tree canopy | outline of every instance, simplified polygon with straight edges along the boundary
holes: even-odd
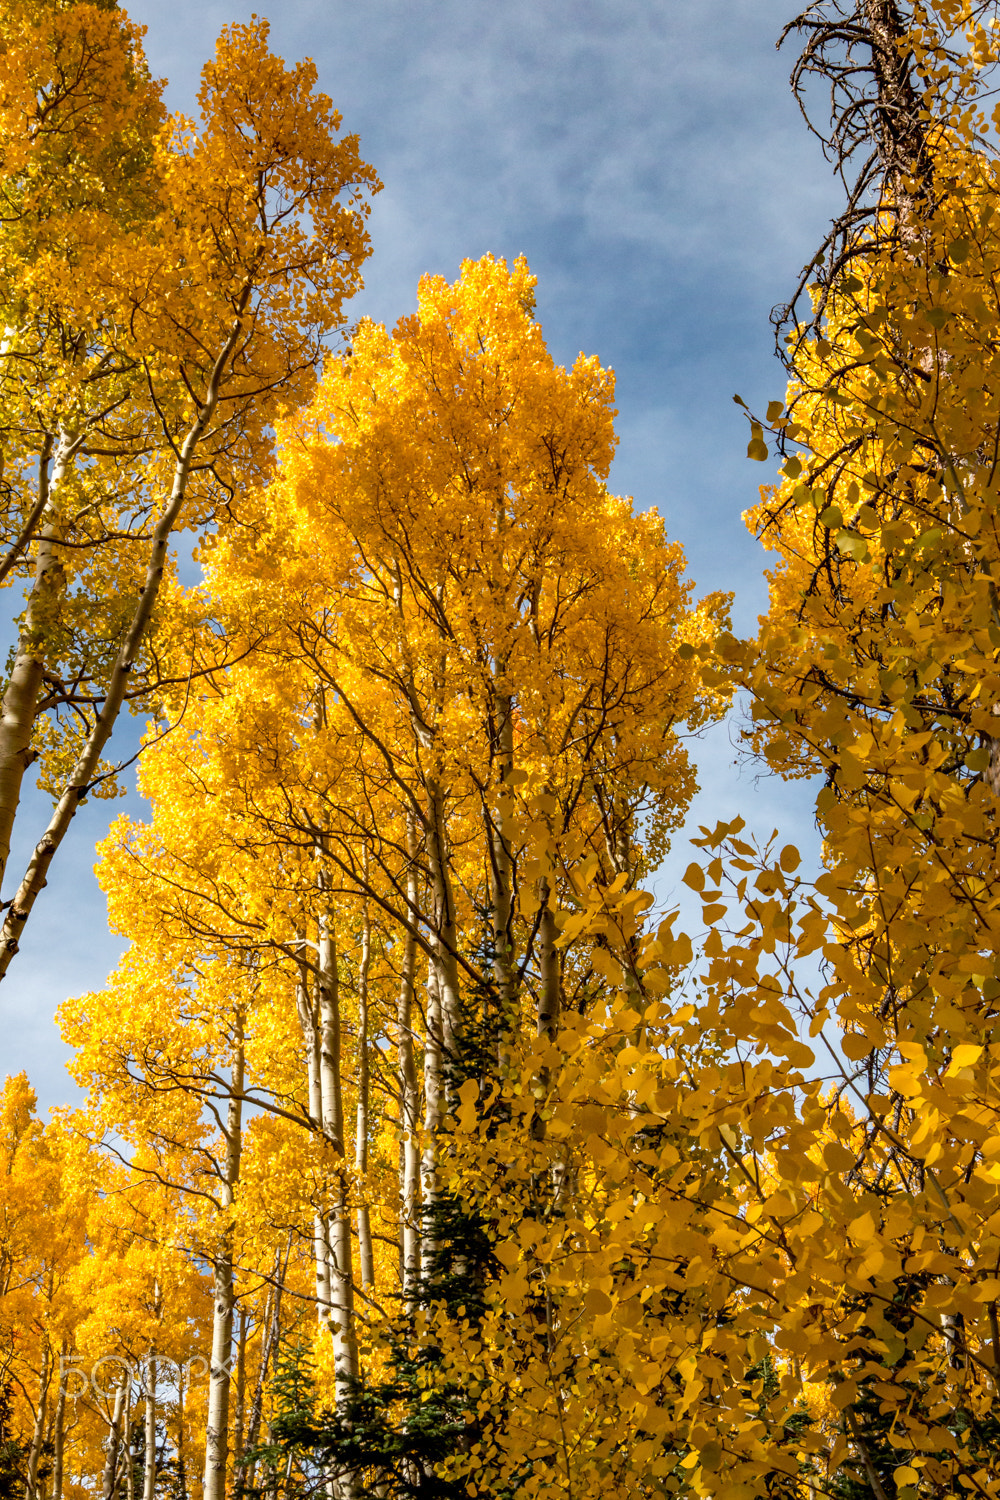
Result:
[[[38,1500],[264,1497],[679,1497],[912,1500],[1000,1496],[1000,966],[1000,740],[997,308],[996,6],[955,0],[817,0],[785,30],[801,44],[792,84],[848,187],[845,207],[778,322],[788,390],[749,421],[749,460],[781,462],[745,519],[769,556],[769,604],[753,640],[733,635],[727,594],[698,598],[662,517],[607,489],[615,438],[614,375],[590,355],[561,368],[546,347],[529,266],[488,255],[419,284],[415,310],[390,329],[364,319],[336,342],[366,252],[366,196],[379,185],[306,63],[290,69],[268,52],[265,23],[227,29],[204,76],[202,125],[166,117],[124,14],[106,5],[15,6],[2,22],[4,409],[5,580],[25,597],[0,723],[0,830],[34,756],[57,812],[7,910],[6,964],[80,796],[115,786],[105,749],[126,700],[148,720],[138,775],[149,814],[114,821],[98,869],[125,956],[101,989],[66,1000],[59,1017],[86,1103],[40,1122],[28,1078],[9,1077],[0,1102],[0,1491]],[[731,714],[758,769],[813,786],[823,860],[812,870],[780,830],[762,841],[738,818],[699,830],[682,879],[702,913],[689,932],[656,883],[696,791],[696,733]],[[168,539],[194,533],[203,581],[182,587]],[[816,80],[830,91],[830,123],[816,121]]]

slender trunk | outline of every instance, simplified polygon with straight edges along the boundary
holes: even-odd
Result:
[[[419,1097],[413,1038],[413,1006],[417,948],[415,933],[410,929],[416,919],[418,886],[416,825],[412,812],[407,812],[406,827],[408,863],[407,882],[408,927],[404,939],[397,1009],[397,1053],[399,1074],[401,1127],[401,1191],[400,1232],[402,1287],[406,1306],[412,1308],[421,1273],[419,1216],[420,1194]]]
[[[497,697],[496,751],[499,771],[499,792],[496,809],[490,820],[491,869],[492,873],[494,966],[500,1015],[500,1036],[497,1043],[503,1054],[503,1034],[512,1023],[512,1015],[516,960],[512,919],[512,862],[509,839],[510,813],[506,806],[507,788],[513,768],[513,701],[510,693],[500,693]]]
[[[329,1276],[329,1320],[334,1352],[334,1378],[337,1409],[342,1413],[350,1407],[359,1377],[358,1349],[355,1330],[353,1267],[349,1182],[347,1176],[342,1088],[342,1038],[338,957],[332,915],[328,907],[326,872],[321,872],[320,887],[322,902],[318,933],[318,995],[321,1087],[324,1137],[336,1156],[331,1210],[326,1223]],[[358,1491],[356,1476],[346,1472],[337,1484],[337,1500],[353,1500]]]
[[[282,1293],[285,1274],[294,1236],[289,1235],[283,1267],[281,1250],[276,1255],[274,1277],[274,1284],[269,1292],[262,1323],[262,1346],[246,1438],[246,1450],[253,1453],[258,1444],[262,1422],[264,1393],[271,1358],[280,1338],[280,1320]],[[256,1476],[256,1460],[239,1476],[236,1487],[237,1495],[242,1495],[245,1490],[254,1488]]]
[[[144,583],[133,612],[126,637],[113,666],[104,700],[83,748],[67,780],[44,833],[33,852],[0,931],[0,980],[6,974],[38,895],[45,886],[51,862],[91,784],[116,723],[154,613],[168,555],[170,539],[184,504],[189,476],[197,450],[217,408],[223,377],[240,339],[251,290],[249,283],[241,293],[236,319],[227,342],[217,356],[201,405],[177,452],[170,494],[153,530]],[[6,761],[3,749],[3,731],[0,727],[0,858],[6,862],[26,761],[27,741],[22,739],[28,710],[33,722],[38,687],[33,694],[26,661],[26,676],[11,702]],[[57,575],[58,562],[54,557],[49,566],[52,582],[46,585],[45,601],[56,598],[63,586]],[[7,721],[8,708],[5,696],[2,721]]]
[[[328,911],[321,913],[319,932],[319,1016],[321,1045],[320,1060],[324,1135],[337,1156],[332,1208],[328,1228],[330,1280],[330,1324],[334,1346],[335,1380],[339,1404],[349,1399],[358,1376],[358,1356],[354,1322],[353,1267],[349,1186],[346,1168],[341,1072],[341,1027],[338,960],[332,920]]]
[[[506,1059],[506,1032],[513,1026],[513,1003],[516,958],[513,930],[512,860],[509,833],[511,814],[507,800],[510,794],[510,781],[514,766],[514,701],[509,685],[509,654],[502,647],[496,656],[494,679],[494,721],[490,727],[490,743],[498,787],[495,809],[489,821],[489,844],[493,892],[493,966],[499,1013],[497,1060],[502,1068]],[[507,513],[507,496],[502,486],[495,491],[495,518],[498,554],[504,557],[509,543],[510,518]]]
[[[240,1172],[242,1141],[242,1099],[244,1064],[242,1035],[238,1041],[232,1071],[232,1091],[228,1106],[225,1133],[225,1163],[220,1195],[220,1208],[226,1220],[213,1264],[213,1328],[207,1416],[203,1500],[224,1500],[226,1489],[232,1341],[235,1300],[233,1273],[233,1234],[230,1216]]]
[[[438,1166],[438,1136],[444,1115],[444,1083],[442,1074],[441,1011],[438,970],[432,964],[428,971],[424,1060],[424,1090],[425,1102],[423,1147],[421,1157],[421,1191],[423,1216],[420,1253],[423,1280],[427,1280],[432,1270],[437,1246],[434,1213],[439,1197]]]
[[[143,1500],[154,1500],[156,1483],[156,1414],[157,1363],[155,1358],[150,1352],[146,1362],[146,1382],[144,1416],[143,1491]]]
[[[39,1394],[28,1458],[25,1494],[27,1500],[36,1500],[39,1464],[44,1441],[49,1390],[52,1371],[52,1359],[49,1341],[47,1336],[43,1340],[42,1363],[39,1382]]]
[[[540,984],[537,1003],[536,1028],[538,1037],[553,1041],[557,1040],[561,1007],[560,988],[560,964],[552,889],[547,879],[543,878],[540,884],[539,954]]]
[[[853,1414],[848,1407],[846,1413],[848,1430],[862,1460],[871,1489],[876,1500],[889,1500],[867,1446],[854,1418]]]
[[[539,883],[540,912],[538,931],[539,984],[536,1002],[536,1035],[541,1040],[555,1042],[558,1036],[560,1011],[560,966],[552,891],[548,879],[543,877]],[[546,1138],[545,1122],[537,1111],[532,1119],[531,1132],[533,1139],[540,1141]],[[544,1064],[539,1070],[538,1085],[543,1094],[548,1090],[551,1080],[551,1068]]]
[[[296,994],[297,1010],[306,1050],[310,1119],[316,1131],[323,1131],[323,1104],[321,1066],[321,1044],[315,1006],[311,1003],[308,971],[303,963],[300,970]],[[329,1317],[330,1301],[330,1277],[326,1227],[321,1210],[317,1207],[313,1220],[313,1254],[317,1319],[321,1327],[326,1325]]]
[[[135,1474],[132,1451],[132,1433],[131,1404],[127,1402],[125,1411],[123,1439],[123,1452],[125,1487],[126,1500],[135,1500]]]
[[[52,1500],[62,1500],[64,1481],[65,1404],[66,1398],[66,1382],[63,1378],[59,1384],[56,1401],[53,1426],[53,1437]],[[65,1356],[68,1346],[64,1341],[62,1352]]]
[[[178,1421],[177,1444],[177,1472],[178,1500],[187,1500],[187,1477],[186,1462],[184,1397],[185,1393],[183,1366],[178,1369]]]
[[[449,870],[444,793],[435,781],[428,778],[427,840],[435,930],[433,936],[431,964],[435,972],[438,1008],[439,1041],[445,1097],[449,1107],[453,1106],[452,1063],[459,1024],[460,1006],[457,955],[457,920]]]
[[[62,432],[56,446],[51,481],[47,472],[51,442],[47,445],[39,464],[39,499],[48,518],[40,533],[34,571],[22,628],[0,711],[0,883],[6,870],[14,822],[20,801],[23,778],[32,758],[30,747],[49,644],[59,620],[67,583],[61,545],[65,540],[66,519],[59,509],[61,492],[72,467],[79,439]]]
[[[234,1420],[233,1461],[235,1466],[241,1462],[244,1448],[247,1322],[247,1314],[241,1309],[239,1316],[239,1328],[237,1345],[236,1390]]]
[[[366,897],[363,902],[362,925],[362,940],[358,984],[358,1086],[355,1154],[355,1166],[361,1200],[357,1210],[357,1226],[361,1280],[363,1288],[373,1288],[375,1279],[367,1179],[368,1157],[370,1090],[369,1047],[369,976],[371,956],[371,923],[368,901]],[[365,881],[368,877],[366,847],[365,854]]]
[[[126,1377],[120,1382],[116,1391],[107,1441],[106,1458],[102,1479],[102,1500],[112,1500],[115,1492],[118,1469],[118,1457],[128,1381]]]

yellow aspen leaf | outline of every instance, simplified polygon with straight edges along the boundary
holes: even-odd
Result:
[[[590,1287],[585,1294],[584,1301],[588,1311],[599,1316],[605,1315],[611,1312],[614,1304],[608,1294],[598,1287]]]

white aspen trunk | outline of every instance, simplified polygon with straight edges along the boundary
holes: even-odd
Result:
[[[118,1469],[118,1455],[121,1438],[122,1422],[126,1399],[127,1377],[118,1384],[107,1439],[106,1459],[102,1477],[102,1500],[112,1500],[115,1492]]]
[[[143,1500],[154,1500],[156,1484],[156,1409],[157,1362],[151,1352],[146,1359],[144,1423]]]
[[[126,1500],[135,1500],[135,1474],[132,1456],[132,1422],[131,1405],[128,1401],[125,1411],[123,1439],[123,1454]]]
[[[185,1432],[185,1406],[184,1402],[185,1390],[183,1365],[178,1368],[177,1388],[178,1392],[177,1462],[178,1500],[187,1500],[187,1480]]]
[[[237,1342],[236,1389],[234,1419],[233,1458],[234,1466],[239,1465],[242,1459],[244,1446],[247,1324],[247,1315],[242,1309],[239,1314],[239,1328]]]
[[[330,1324],[334,1346],[335,1379],[339,1404],[348,1398],[358,1377],[358,1355],[354,1318],[353,1267],[349,1185],[347,1181],[341,1073],[341,1026],[338,964],[332,918],[327,910],[321,914],[319,930],[319,1000],[320,1062],[324,1135],[338,1157],[328,1235],[330,1278]]]
[[[228,1438],[233,1324],[235,1303],[233,1272],[233,1237],[231,1224],[226,1223],[213,1263],[213,1325],[206,1430],[203,1500],[225,1500],[228,1459]],[[219,1204],[227,1217],[235,1200],[235,1189],[239,1180],[242,1144],[242,1098],[244,1065],[243,1044],[239,1038],[232,1070],[232,1090],[228,1104],[225,1134],[225,1164]]]
[[[321,1045],[316,1013],[310,997],[309,974],[304,964],[300,968],[296,996],[297,1011],[305,1045],[307,1063],[310,1118],[316,1131],[324,1129],[321,1066]],[[317,1208],[313,1220],[313,1255],[317,1319],[322,1328],[328,1323],[330,1308],[330,1271],[326,1227],[321,1210]]]
[[[39,1394],[28,1458],[25,1492],[26,1500],[37,1500],[38,1470],[44,1440],[48,1402],[48,1397],[52,1371],[52,1361],[50,1345],[46,1335],[43,1342],[42,1364],[39,1381]]]
[[[365,1289],[373,1288],[375,1283],[374,1259],[367,1185],[369,1141],[370,1076],[369,1063],[369,976],[371,957],[371,923],[367,896],[362,907],[362,939],[358,983],[358,1088],[355,1151],[355,1166],[361,1200],[357,1210],[357,1222],[361,1283]],[[367,883],[368,863],[366,847],[364,857],[364,874]]]
[[[419,1097],[413,1035],[413,1008],[417,947],[414,925],[416,921],[418,886],[416,825],[412,812],[408,810],[406,818],[406,839],[408,859],[407,884],[408,929],[405,933],[397,1005],[397,1053],[399,1076],[402,1139],[401,1154],[401,1193],[400,1232],[402,1287],[406,1306],[412,1309],[421,1273],[420,1221],[420,1190]]]
[[[425,1280],[437,1250],[431,1217],[440,1197],[438,1162],[439,1133],[451,1088],[451,1064],[459,1017],[459,993],[457,951],[457,920],[450,875],[444,789],[440,783],[433,720],[439,716],[446,694],[447,647],[443,637],[438,640],[439,658],[436,683],[438,713],[426,718],[417,693],[403,610],[401,581],[397,572],[395,591],[406,671],[411,727],[419,756],[426,766],[421,772],[425,801],[423,816],[425,846],[430,876],[432,918],[427,987],[426,1033],[424,1051],[425,1114],[421,1169],[422,1206],[421,1263]],[[444,584],[439,584],[434,592],[443,612]]]
[[[66,1398],[66,1383],[64,1378],[60,1380],[57,1394],[53,1426],[53,1436],[52,1500],[62,1500],[64,1481],[65,1402]],[[68,1346],[64,1341],[61,1353],[65,1356]]]
[[[424,1095],[425,1101],[423,1149],[421,1155],[421,1193],[424,1216],[420,1241],[420,1257],[424,1278],[429,1274],[436,1248],[436,1237],[431,1218],[439,1198],[438,1162],[439,1132],[444,1116],[444,1089],[441,1036],[441,1011],[437,969],[430,964],[427,984],[426,1029],[424,1048]]]
[[[59,510],[59,498],[79,446],[79,438],[62,432],[56,445],[51,482],[46,461],[39,465],[39,499],[46,522],[39,536],[37,556],[22,629],[0,711],[0,883],[7,868],[14,822],[20,801],[23,778],[31,760],[30,746],[45,665],[47,643],[59,619],[67,584],[60,546],[65,536],[66,520]]]
[[[326,1225],[329,1277],[329,1324],[333,1343],[335,1396],[338,1410],[344,1411],[352,1400],[360,1372],[354,1310],[354,1290],[350,1198],[346,1159],[341,1065],[342,1057],[339,970],[333,919],[324,899],[328,883],[321,872],[320,889],[323,900],[318,931],[318,995],[321,1086],[324,1136],[338,1158],[333,1187],[331,1210]],[[335,1500],[354,1500],[358,1492],[356,1477],[346,1472],[332,1488],[336,1491]]]
[[[448,860],[448,843],[444,811],[445,797],[435,780],[427,779],[427,828],[426,835],[434,919],[431,964],[435,972],[438,1012],[440,1066],[446,1101],[450,1107],[455,1102],[452,1098],[451,1067],[459,1021],[460,998],[457,956],[457,921]]]

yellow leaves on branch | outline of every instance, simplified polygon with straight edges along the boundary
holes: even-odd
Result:
[[[951,0],[928,7],[910,41],[932,128],[936,192],[918,206],[895,203],[832,289],[821,330],[796,348],[787,398],[768,407],[766,425],[786,451],[781,476],[748,519],[777,559],[757,643],[728,634],[725,597],[695,602],[660,517],[606,491],[614,443],[613,376],[590,357],[561,369],[546,351],[526,263],[466,262],[456,284],[429,276],[394,331],[363,320],[349,352],[329,358],[314,393],[295,362],[355,280],[365,245],[359,194],[375,185],[306,66],[289,71],[268,53],[264,28],[232,28],[204,79],[202,133],[182,122],[147,139],[184,216],[146,242],[151,285],[162,245],[174,248],[148,315],[165,390],[198,361],[163,310],[240,323],[231,394],[284,371],[246,422],[276,423],[278,466],[271,476],[260,426],[239,519],[205,542],[206,603],[232,655],[205,686],[174,670],[163,704],[187,717],[142,763],[150,823],[119,822],[102,854],[112,920],[131,945],[105,990],[63,1008],[92,1129],[114,1131],[169,1232],[138,1248],[135,1192],[100,1221],[130,1300],[115,1337],[150,1338],[149,1278],[175,1278],[169,1333],[178,1346],[207,1310],[177,1253],[212,1261],[217,1334],[221,1265],[252,1318],[264,1389],[268,1324],[305,1327],[323,1400],[350,1429],[355,1379],[383,1406],[393,1444],[448,1407],[450,1425],[421,1474],[481,1493],[757,1496],[994,1494],[1000,1348],[1000,1057],[997,1053],[1000,535],[996,523],[998,182],[976,134],[974,63],[947,62],[944,27],[965,24],[968,58],[992,56],[990,36]],[[810,873],[794,844],[753,841],[740,818],[702,831],[683,880],[702,910],[697,940],[645,890],[695,788],[681,734],[718,716],[738,688],[752,706],[748,740],[779,775],[816,776],[823,868]],[[3,1101],[6,1154],[49,1170],[22,1083]],[[351,1447],[344,1485],[389,1492],[415,1475]],[[247,435],[212,429],[221,473]],[[315,1473],[316,1450],[290,1444],[286,1472]],[[98,1274],[88,1341],[109,1323]],[[751,425],[750,458],[767,460],[763,422]],[[173,662],[186,637],[173,614],[165,649]],[[253,109],[230,84],[252,80]]]
[[[0,254],[4,334],[0,357],[0,452],[5,480],[0,507],[0,581],[22,584],[26,603],[0,719],[0,874],[7,861],[26,765],[37,758],[57,808],[14,895],[0,946],[0,972],[10,963],[54,856],[84,796],[114,790],[113,766],[103,754],[122,707],[157,712],[161,687],[196,678],[220,659],[217,635],[191,621],[191,602],[171,576],[170,537],[232,522],[237,496],[265,480],[272,466],[273,421],[310,397],[326,340],[343,322],[343,303],[361,285],[369,196],[381,186],[305,62],[290,68],[270,51],[265,21],[225,29],[203,76],[199,122],[167,117],[142,55],[141,32],[115,8],[101,4],[35,5],[16,0],[0,18],[0,156],[4,174]]]

